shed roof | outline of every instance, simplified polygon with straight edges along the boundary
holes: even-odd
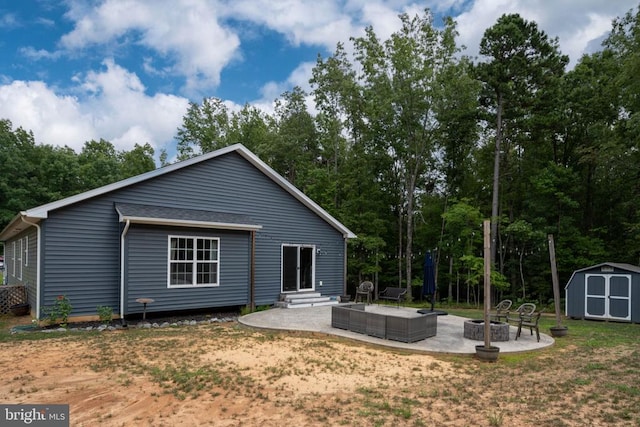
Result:
[[[179,162],[145,173],[79,194],[20,212],[0,234],[0,241],[5,241],[19,233],[29,225],[33,225],[48,217],[49,212],[123,188],[199,163],[233,152],[237,153],[308,208],[340,232],[346,238],[356,238],[355,234],[307,196],[271,168],[242,144],[235,144],[183,161]]]
[[[637,273],[640,273],[640,267],[631,264],[623,263],[606,262],[584,268],[576,270],[575,272],[580,272],[594,269],[599,268],[603,266],[610,266],[618,269],[625,270]]]
[[[211,211],[173,208],[158,206],[116,203],[115,208],[118,213],[121,222],[128,221],[132,223],[207,228],[241,230],[245,230],[249,231],[261,229],[262,225],[256,224],[249,216],[244,215]]]
[[[607,266],[636,273],[640,273],[640,267],[631,264],[623,263],[606,262],[575,270],[572,274],[565,286],[566,290],[571,284],[577,272],[578,273],[583,272],[603,267],[603,266]]]

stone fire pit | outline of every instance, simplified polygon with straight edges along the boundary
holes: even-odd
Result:
[[[464,322],[464,338],[480,341],[484,341],[484,320],[468,320]],[[509,324],[503,322],[491,321],[490,329],[491,333],[490,339],[492,342],[509,341]]]

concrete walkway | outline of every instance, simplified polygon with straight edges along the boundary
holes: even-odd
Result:
[[[339,336],[383,346],[427,352],[461,354],[475,354],[475,346],[485,342],[472,340],[463,337],[464,321],[469,319],[449,314],[438,316],[437,335],[414,343],[406,343],[377,338],[345,330],[331,327],[331,306],[322,306],[307,308],[274,308],[242,316],[238,319],[241,324],[251,327],[278,330],[293,330],[319,332]],[[549,346],[554,343],[554,339],[542,332],[540,342],[537,341],[535,334],[531,335],[528,329],[523,330],[519,340],[515,340],[517,329],[511,325],[509,341],[499,342],[493,342],[491,344],[499,347],[501,353],[531,351]],[[366,310],[385,311],[408,310],[415,312],[416,308],[395,307],[372,304]]]

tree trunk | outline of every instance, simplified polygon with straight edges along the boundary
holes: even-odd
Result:
[[[495,147],[494,160],[492,206],[491,221],[491,259],[492,265],[495,265],[496,258],[498,225],[499,205],[499,191],[500,169],[500,153],[502,138],[502,122],[503,102],[502,93],[498,92],[497,95],[497,107],[496,128]]]
[[[454,257],[450,256],[449,261],[449,276],[448,297],[448,301],[451,305],[453,299],[452,290],[452,283],[453,263],[453,258]]]
[[[412,301],[412,254],[413,232],[413,213],[414,195],[417,172],[415,170],[409,178],[409,184],[407,190],[407,231],[405,255],[406,259],[406,278],[407,282],[406,286],[407,290],[407,300]]]
[[[520,277],[522,288],[522,297],[523,301],[524,301],[526,297],[525,286],[525,281],[523,271],[523,261],[524,249],[522,249],[520,253],[519,260],[519,265]]]
[[[403,233],[403,219],[402,208],[403,207],[399,206],[398,225],[398,287],[402,287],[402,255]]]

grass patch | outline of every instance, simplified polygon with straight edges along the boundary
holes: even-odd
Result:
[[[468,355],[424,355],[369,346],[365,344],[315,333],[256,330],[231,324],[217,324],[158,329],[132,329],[110,333],[86,332],[8,334],[11,317],[0,317],[0,342],[6,352],[13,351],[14,343],[30,343],[42,340],[42,347],[52,345],[60,351],[83,344],[75,355],[87,367],[115,380],[120,387],[139,388],[142,381],[155,387],[148,394],[173,398],[182,406],[194,399],[213,399],[222,412],[238,417],[234,403],[238,401],[267,405],[265,411],[295,411],[297,416],[308,417],[306,425],[482,425],[499,426],[527,424],[555,426],[600,425],[640,425],[640,415],[636,408],[640,395],[637,373],[640,369],[640,325],[567,319],[562,323],[569,327],[569,335],[556,340],[555,345],[534,352],[501,354],[499,362],[494,364],[481,363]],[[27,400],[44,390],[37,382],[42,372],[19,372],[7,377],[7,389],[13,398]],[[447,308],[448,313],[471,318],[482,318],[481,310]],[[546,333],[555,325],[555,316],[545,315],[541,321],[541,332]],[[350,387],[334,389],[330,385],[340,380]],[[278,358],[280,348],[291,351],[287,357]],[[276,350],[265,357],[261,352],[263,348]],[[72,363],[69,357],[58,364]]]

